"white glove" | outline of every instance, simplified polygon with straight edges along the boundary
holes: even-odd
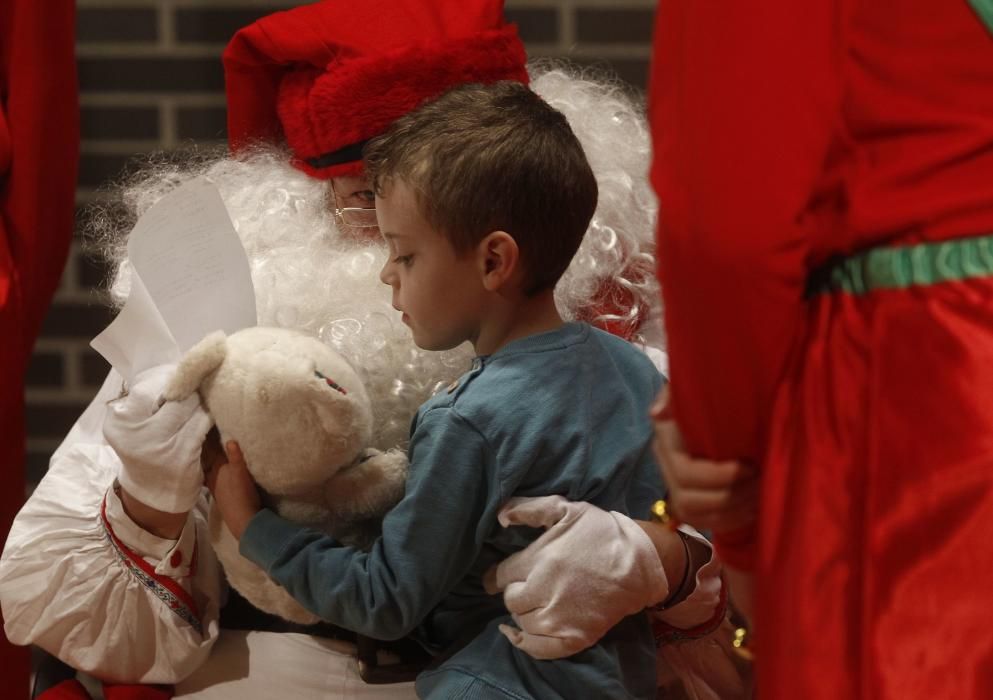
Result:
[[[523,550],[512,555],[485,574],[484,586],[489,593],[504,592],[504,602],[520,630],[505,624],[500,626],[501,631],[516,646],[537,659],[553,659],[569,656],[593,645],[613,626],[626,617],[663,600],[668,593],[668,584],[656,550],[651,540],[634,521],[619,513],[604,511],[584,502],[571,502],[560,496],[511,499],[497,515],[502,526],[519,525],[549,528],[537,540]]]
[[[213,422],[201,406],[199,396],[195,393],[181,401],[162,402],[161,395],[175,371],[175,365],[161,365],[140,373],[136,378],[127,396],[109,403],[103,426],[104,437],[117,454],[122,463],[118,481],[126,491],[142,503],[158,510],[171,513],[189,512],[198,500],[203,482],[200,454],[205,437]]]

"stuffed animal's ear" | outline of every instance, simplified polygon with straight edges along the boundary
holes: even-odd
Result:
[[[224,331],[217,331],[207,336],[185,354],[178,364],[175,374],[163,395],[166,400],[182,400],[196,392],[205,378],[217,369],[224,361],[227,350],[227,340]]]

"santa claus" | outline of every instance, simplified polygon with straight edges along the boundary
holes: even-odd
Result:
[[[403,447],[414,410],[434,391],[462,373],[472,358],[468,347],[437,353],[418,350],[391,305],[391,290],[377,278],[387,252],[376,227],[374,196],[361,168],[361,146],[399,117],[452,86],[468,82],[523,81],[568,117],[596,174],[601,199],[583,245],[555,293],[562,315],[603,325],[664,359],[652,240],[655,206],[646,178],[650,145],[640,105],[617,86],[581,78],[553,66],[528,65],[514,26],[504,24],[500,0],[375,1],[352,3],[330,0],[266,17],[238,32],[225,52],[231,152],[152,166],[122,192],[129,216],[114,211],[94,220],[94,233],[117,264],[111,295],[120,304],[130,288],[130,268],[124,253],[127,233],[137,216],[182,182],[202,176],[218,187],[249,257],[260,324],[310,331],[345,355],[365,381],[374,409],[374,442],[380,449]],[[49,471],[15,522],[0,564],[0,593],[7,636],[16,643],[38,645],[74,667],[109,682],[175,684],[178,698],[304,696],[371,698],[414,698],[412,682],[366,684],[359,672],[358,655],[368,670],[404,649],[370,649],[348,631],[334,628],[292,628],[227,605],[223,575],[207,542],[200,452],[210,421],[196,397],[158,407],[167,371],[139,375],[122,400],[122,378],[113,371],[53,457]],[[631,554],[626,568],[587,560],[556,578],[567,581],[598,575],[602,599],[582,601],[616,620],[632,606],[624,582],[642,557],[659,556],[648,538],[615,544]],[[692,563],[686,601],[665,614],[690,629],[722,615],[719,566],[707,556]],[[603,616],[583,628],[584,620],[559,620],[573,639],[597,639]],[[559,608],[549,605],[550,621],[582,607],[576,599]],[[564,586],[556,601],[590,591]],[[635,609],[659,602],[645,599]]]

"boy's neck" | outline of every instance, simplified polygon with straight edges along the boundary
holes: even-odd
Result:
[[[513,300],[506,300],[499,304],[492,315],[482,326],[478,337],[473,343],[476,355],[490,355],[514,340],[560,328],[564,323],[556,308],[553,290],[545,290],[531,297],[523,297]]]

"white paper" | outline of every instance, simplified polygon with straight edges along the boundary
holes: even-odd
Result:
[[[127,302],[118,316],[91,344],[129,382],[141,371],[160,364],[177,361],[183,353],[213,331],[222,330],[229,334],[257,323],[255,299],[247,257],[216,187],[199,177],[183,185],[164,197],[141,217],[128,238],[128,253],[133,269],[132,289]]]
[[[255,298],[247,257],[216,187],[199,178],[178,188],[162,199],[139,220],[128,240],[129,258],[182,353],[210,333],[219,329],[229,333],[257,324]]]
[[[138,373],[157,365],[177,362],[181,355],[176,343],[139,277],[133,274],[131,291],[128,300],[117,316],[107,328],[91,341],[90,345],[105,358],[129,384]]]

